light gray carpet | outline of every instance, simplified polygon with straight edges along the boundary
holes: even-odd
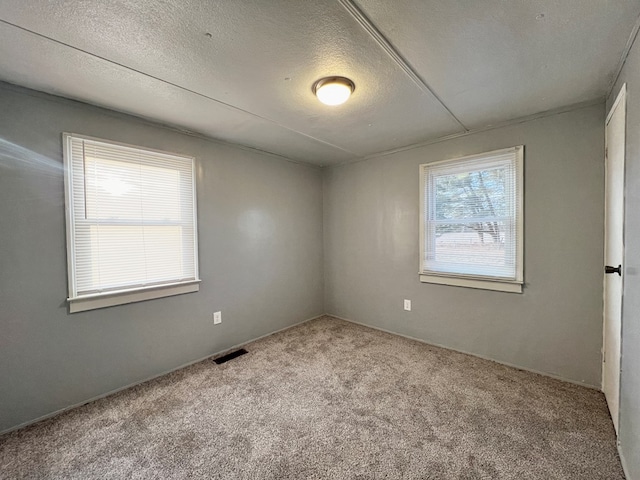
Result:
[[[616,451],[614,433],[603,396],[599,392],[384,333],[325,316],[246,346],[250,353],[220,366],[208,360],[0,438],[0,477],[4,479],[36,478],[111,479],[173,478],[248,479],[624,479]]]

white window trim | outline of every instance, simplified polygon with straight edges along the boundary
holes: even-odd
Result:
[[[444,285],[465,287],[470,288],[481,289],[514,293],[522,293],[522,282],[508,282],[496,280],[484,279],[477,279],[449,276],[444,276],[428,275],[420,274],[420,281],[423,283],[428,283]]]
[[[73,313],[131,303],[194,292],[199,291],[199,285],[200,279],[195,281],[184,282],[173,284],[148,287],[141,287],[136,289],[112,291],[105,293],[81,296],[67,299],[69,302],[70,313]]]
[[[419,278],[421,282],[426,283],[481,289],[513,293],[522,293],[524,282],[524,177],[524,144],[513,147],[424,164],[419,165],[420,179],[420,192],[419,245],[420,254],[419,267]],[[516,157],[516,183],[519,194],[517,197],[518,207],[521,213],[516,225],[517,238],[516,247],[516,281],[504,280],[472,275],[459,275],[446,273],[438,274],[427,272],[424,265],[425,231],[424,197],[425,193],[424,172],[425,167],[431,167],[435,165],[485,158],[486,156],[502,154],[515,151]]]
[[[65,202],[67,253],[68,279],[68,291],[70,295],[67,299],[69,306],[69,312],[73,313],[171,296],[199,291],[199,285],[201,281],[199,275],[197,211],[196,178],[195,157],[134,145],[78,134],[65,132],[62,134],[63,140],[63,147]],[[193,197],[194,207],[193,211],[195,280],[165,284],[147,286],[83,295],[76,295],[75,276],[75,221],[72,210],[73,200],[73,175],[70,144],[72,138],[80,139],[139,150],[149,151],[166,155],[188,158],[192,160]]]

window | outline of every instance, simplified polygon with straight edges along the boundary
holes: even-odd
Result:
[[[425,282],[521,293],[523,280],[523,145],[512,148],[435,163],[421,165],[420,280]]]
[[[122,145],[72,134],[63,134],[67,223],[67,239],[70,312],[75,312],[196,291],[198,286],[197,240],[194,165],[193,158]]]

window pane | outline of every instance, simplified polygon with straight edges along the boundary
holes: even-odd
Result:
[[[148,221],[158,220],[181,221],[181,176],[178,170],[92,157],[87,157],[85,171],[87,219],[123,219],[138,220],[144,218]]]
[[[424,242],[421,246],[421,272],[426,273],[460,275],[515,281],[522,280],[520,237],[521,227],[520,189],[521,185],[519,158],[521,147],[422,166],[424,193],[422,208]]]
[[[427,264],[429,268],[435,271],[488,276],[513,277],[515,266],[514,250],[510,248],[505,241],[510,224],[503,222],[472,222],[463,224],[441,224],[433,225],[435,236],[434,249],[427,253]]]
[[[197,279],[197,260],[193,166],[192,158],[156,152],[71,136],[68,136],[65,160],[71,174],[72,210],[73,272],[70,297],[147,286],[170,284]]]
[[[179,226],[140,226],[89,225],[78,229],[77,242],[77,274],[78,290],[82,293],[121,288],[132,285],[144,286],[165,281],[176,281],[191,277],[193,269],[193,249],[191,242],[184,242],[191,237],[183,234],[183,228]]]
[[[506,167],[436,176],[435,181],[435,214],[437,220],[452,219],[463,219],[493,217],[503,217],[508,215],[508,209],[505,184]]]

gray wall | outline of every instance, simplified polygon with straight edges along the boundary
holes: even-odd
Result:
[[[628,59],[607,103],[608,112],[623,83],[627,83],[627,100],[625,204],[625,253],[622,332],[622,348],[619,437],[621,454],[630,480],[640,480],[640,214],[640,42],[637,37]]]
[[[515,125],[496,129],[353,164],[325,169],[324,180],[325,306],[328,313],[441,345],[592,386],[600,386],[601,374],[604,156],[604,106],[600,104]],[[419,164],[507,147],[525,144],[525,287],[523,295],[420,283],[418,278]],[[403,312],[403,299],[413,300],[413,311]]]
[[[263,154],[186,135],[124,115],[2,84],[0,86],[0,431],[172,369],[186,363],[323,313],[322,236],[322,171]],[[66,307],[67,286],[61,133],[67,131],[195,156],[197,160],[197,182],[201,292],[69,315]],[[213,326],[212,311],[222,310],[223,324]]]
[[[0,83],[0,339],[0,431],[153,376],[243,342],[326,312],[421,339],[593,386],[600,385],[603,223],[603,106],[594,106],[348,165],[320,170],[244,149],[190,136],[121,114]],[[63,130],[195,156],[198,160],[198,202],[201,291],[196,293],[69,315],[65,300],[67,294],[61,134]],[[525,292],[521,295],[419,283],[418,277],[418,164],[510,146],[525,144]],[[638,448],[638,369],[623,374],[621,438],[632,448]],[[624,366],[638,360],[638,321],[631,330],[633,300],[633,261],[631,240],[635,235],[628,235]],[[629,205],[638,200],[634,180],[640,183],[633,161],[640,156],[640,143],[630,134],[628,151]],[[640,125],[640,103],[633,101],[631,84],[629,130]],[[625,75],[636,78],[640,69],[637,49]],[[217,309],[223,312],[223,325],[214,326],[210,315]],[[413,300],[413,312],[402,311],[404,297]],[[628,207],[627,227],[640,230]]]

